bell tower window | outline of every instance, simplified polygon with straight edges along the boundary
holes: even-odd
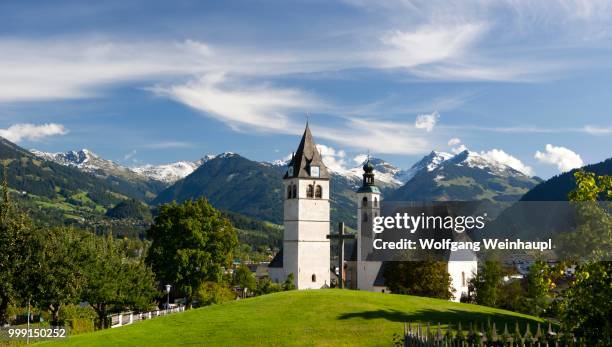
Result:
[[[374,199],[374,207],[378,207],[378,199],[376,196]]]
[[[319,185],[317,185],[315,191],[315,198],[322,198],[322,187]]]
[[[316,282],[316,274],[312,274],[311,278],[312,282]]]
[[[297,187],[294,183],[292,186],[292,198],[296,198],[297,196]]]
[[[363,197],[362,202],[362,207],[367,207],[368,202],[367,197]]]
[[[307,189],[307,193],[306,194],[307,198],[313,198],[313,185],[308,185]]]
[[[293,186],[289,185],[287,187],[287,199],[291,199],[292,197],[292,187]]]

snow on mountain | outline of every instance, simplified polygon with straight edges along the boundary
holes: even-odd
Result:
[[[510,177],[513,176],[524,176],[531,177],[528,173],[520,171],[489,156],[486,156],[481,153],[473,152],[474,151],[464,150],[448,160],[447,163],[456,165],[482,169],[498,176]]]
[[[416,175],[419,171],[424,170],[430,172],[436,169],[444,162],[449,159],[453,157],[453,155],[449,153],[436,151],[432,151],[432,152],[425,156],[420,160],[414,164],[410,169],[405,171],[401,181],[406,182]]]
[[[72,151],[53,153],[40,151],[33,149],[30,151],[35,155],[46,160],[52,161],[62,165],[75,167],[83,171],[94,174],[98,176],[105,177],[112,175],[129,179],[138,178],[133,171],[113,161],[105,159],[87,149],[83,149],[76,151]]]
[[[159,165],[153,165],[149,164],[131,168],[131,170],[150,179],[168,183],[173,183],[187,176],[200,166],[198,162],[180,161],[178,162]]]
[[[130,168],[121,165],[113,161],[101,158],[100,156],[89,150],[85,149],[80,150],[55,153],[45,152],[34,149],[30,151],[35,155],[46,160],[52,161],[62,165],[75,167],[86,172],[105,177],[113,175],[129,179],[145,180],[148,179],[159,181],[170,184],[189,175],[204,162],[217,156],[209,155],[195,162],[183,161],[168,164],[156,165],[146,165]],[[220,155],[222,156],[230,156],[234,154],[228,152]]]

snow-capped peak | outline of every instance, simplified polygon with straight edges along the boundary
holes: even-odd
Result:
[[[447,162],[460,166],[465,166],[482,169],[501,176],[529,176],[528,174],[512,167],[511,166],[483,153],[473,152],[475,151],[464,150],[453,157]]]
[[[85,165],[90,162],[96,159],[100,159],[100,157],[93,152],[87,149],[83,149],[76,151],[73,150],[65,152],[58,152],[54,153],[50,152],[45,152],[34,149],[30,151],[35,155],[44,159],[49,160],[65,165],[80,166]]]

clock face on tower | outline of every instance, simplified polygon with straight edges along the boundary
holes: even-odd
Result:
[[[293,168],[292,166],[288,168],[288,176],[291,176],[289,177],[293,176]]]
[[[320,170],[319,166],[312,166],[310,169],[310,173],[311,177],[319,177],[320,175]]]

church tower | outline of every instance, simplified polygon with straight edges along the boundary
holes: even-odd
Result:
[[[357,191],[357,219],[358,223],[357,246],[357,286],[359,290],[376,291],[384,291],[384,283],[376,283],[381,281],[379,273],[381,269],[382,262],[366,261],[366,254],[363,253],[364,248],[371,247],[374,236],[373,227],[373,218],[380,216],[380,207],[381,193],[374,180],[374,167],[368,158],[363,167],[364,172],[362,185]]]
[[[297,151],[293,155],[284,178],[284,229],[283,252],[283,270],[285,277],[293,273],[297,289],[317,289],[330,285],[330,241],[326,238],[330,231],[330,219],[329,184],[330,176],[314,143],[308,124],[307,125]]]

